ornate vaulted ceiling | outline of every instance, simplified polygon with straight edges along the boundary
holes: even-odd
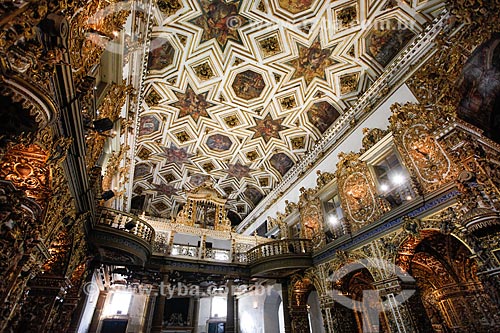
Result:
[[[309,150],[322,135],[363,93],[391,61],[433,18],[440,8],[439,1],[381,1],[369,0],[347,1],[295,0],[224,1],[220,0],[156,0],[153,10],[153,25],[136,142],[135,167],[133,188],[134,196],[145,195],[148,213],[154,215],[171,217],[185,200],[185,193],[211,180],[220,194],[228,198],[228,208],[243,219],[258,203]]]

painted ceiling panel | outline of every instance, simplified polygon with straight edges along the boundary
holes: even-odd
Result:
[[[146,196],[144,209],[151,215],[171,217],[185,201],[185,193],[210,180],[228,201],[227,206],[242,220],[311,148],[327,129],[356,101],[383,70],[433,18],[432,14],[441,1],[389,1],[363,0],[356,1],[282,0],[233,1],[213,0],[157,0],[153,7],[153,26],[138,128],[134,180],[134,196]]]

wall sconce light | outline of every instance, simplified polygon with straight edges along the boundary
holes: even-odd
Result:
[[[253,309],[257,309],[258,307],[258,301],[254,300],[256,301],[253,301]]]

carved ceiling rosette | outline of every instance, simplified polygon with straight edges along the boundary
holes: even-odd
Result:
[[[343,153],[339,154],[340,161],[337,165],[336,175],[338,180],[340,200],[343,209],[346,213],[346,217],[351,223],[351,230],[355,231],[363,226],[376,220],[384,213],[384,205],[380,198],[378,198],[373,178],[366,162],[359,160],[360,153],[352,153],[346,154]]]
[[[424,106],[408,103],[402,106],[396,103],[392,107],[393,114],[390,119],[390,126],[393,133],[396,148],[398,149],[405,165],[411,174],[417,177],[422,188],[426,192],[430,192],[453,180],[457,174],[456,168],[447,154],[445,150],[435,138],[432,132],[431,126],[435,125],[432,118],[436,117],[436,110],[427,110]],[[434,116],[427,116],[430,114]]]
[[[314,198],[314,189],[305,190],[305,188],[300,188],[301,194],[299,201],[299,206],[301,229],[301,238],[313,239],[313,245],[316,249],[321,247],[326,243],[325,235],[323,231],[323,216],[321,202],[318,198]]]

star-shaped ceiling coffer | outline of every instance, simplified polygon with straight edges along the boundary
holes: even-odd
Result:
[[[191,116],[195,122],[201,117],[210,117],[206,109],[216,105],[207,101],[207,93],[201,94],[196,94],[190,86],[188,85],[185,92],[174,92],[178,100],[178,101],[171,105],[179,109],[179,113],[178,118],[186,117],[187,116]]]
[[[153,191],[155,191],[159,193],[157,194],[165,195],[169,197],[170,196],[177,194],[178,190],[173,186],[164,184],[152,184],[154,187]]]
[[[331,66],[337,63],[336,61],[330,58],[333,51],[328,48],[322,48],[319,37],[312,43],[311,47],[306,47],[300,44],[297,44],[298,50],[298,57],[286,63],[294,68],[294,72],[291,80],[302,78],[305,80],[306,86],[309,86],[313,79],[316,78],[326,80],[326,69]]]
[[[169,147],[160,147],[162,151],[155,155],[162,159],[166,164],[173,163],[180,167],[184,164],[188,164],[192,163],[190,158],[194,155],[188,153],[185,148],[178,148],[173,144]]]
[[[228,177],[233,177],[239,180],[240,180],[244,177],[250,178],[250,172],[253,171],[248,166],[244,165],[242,165],[238,162],[235,164],[230,164],[228,165],[228,169],[226,170]]]
[[[254,133],[252,137],[255,138],[262,137],[266,143],[272,138],[280,139],[279,133],[285,128],[282,126],[282,122],[278,119],[273,119],[270,114],[267,114],[264,119],[255,118],[255,126],[249,128],[249,130],[253,131]]]
[[[361,96],[424,27],[439,11],[439,1],[352,0],[348,1],[220,0],[156,0],[153,5],[153,23],[148,60],[144,64],[146,70],[136,132],[135,161],[136,166],[132,195],[152,195],[145,213],[169,217],[176,213],[185,200],[185,193],[208,181],[213,181],[216,189],[228,199],[227,208],[243,219],[286,175]],[[160,191],[149,194],[142,193],[152,188],[152,184],[167,184],[177,189],[169,196]]]
[[[214,39],[217,41],[223,50],[230,39],[241,44],[241,42],[238,31],[247,23],[247,19],[239,14],[239,1],[233,2],[226,2],[219,0],[200,0],[199,2],[202,12],[199,16],[192,20],[191,22],[199,27],[203,29],[201,43]]]

